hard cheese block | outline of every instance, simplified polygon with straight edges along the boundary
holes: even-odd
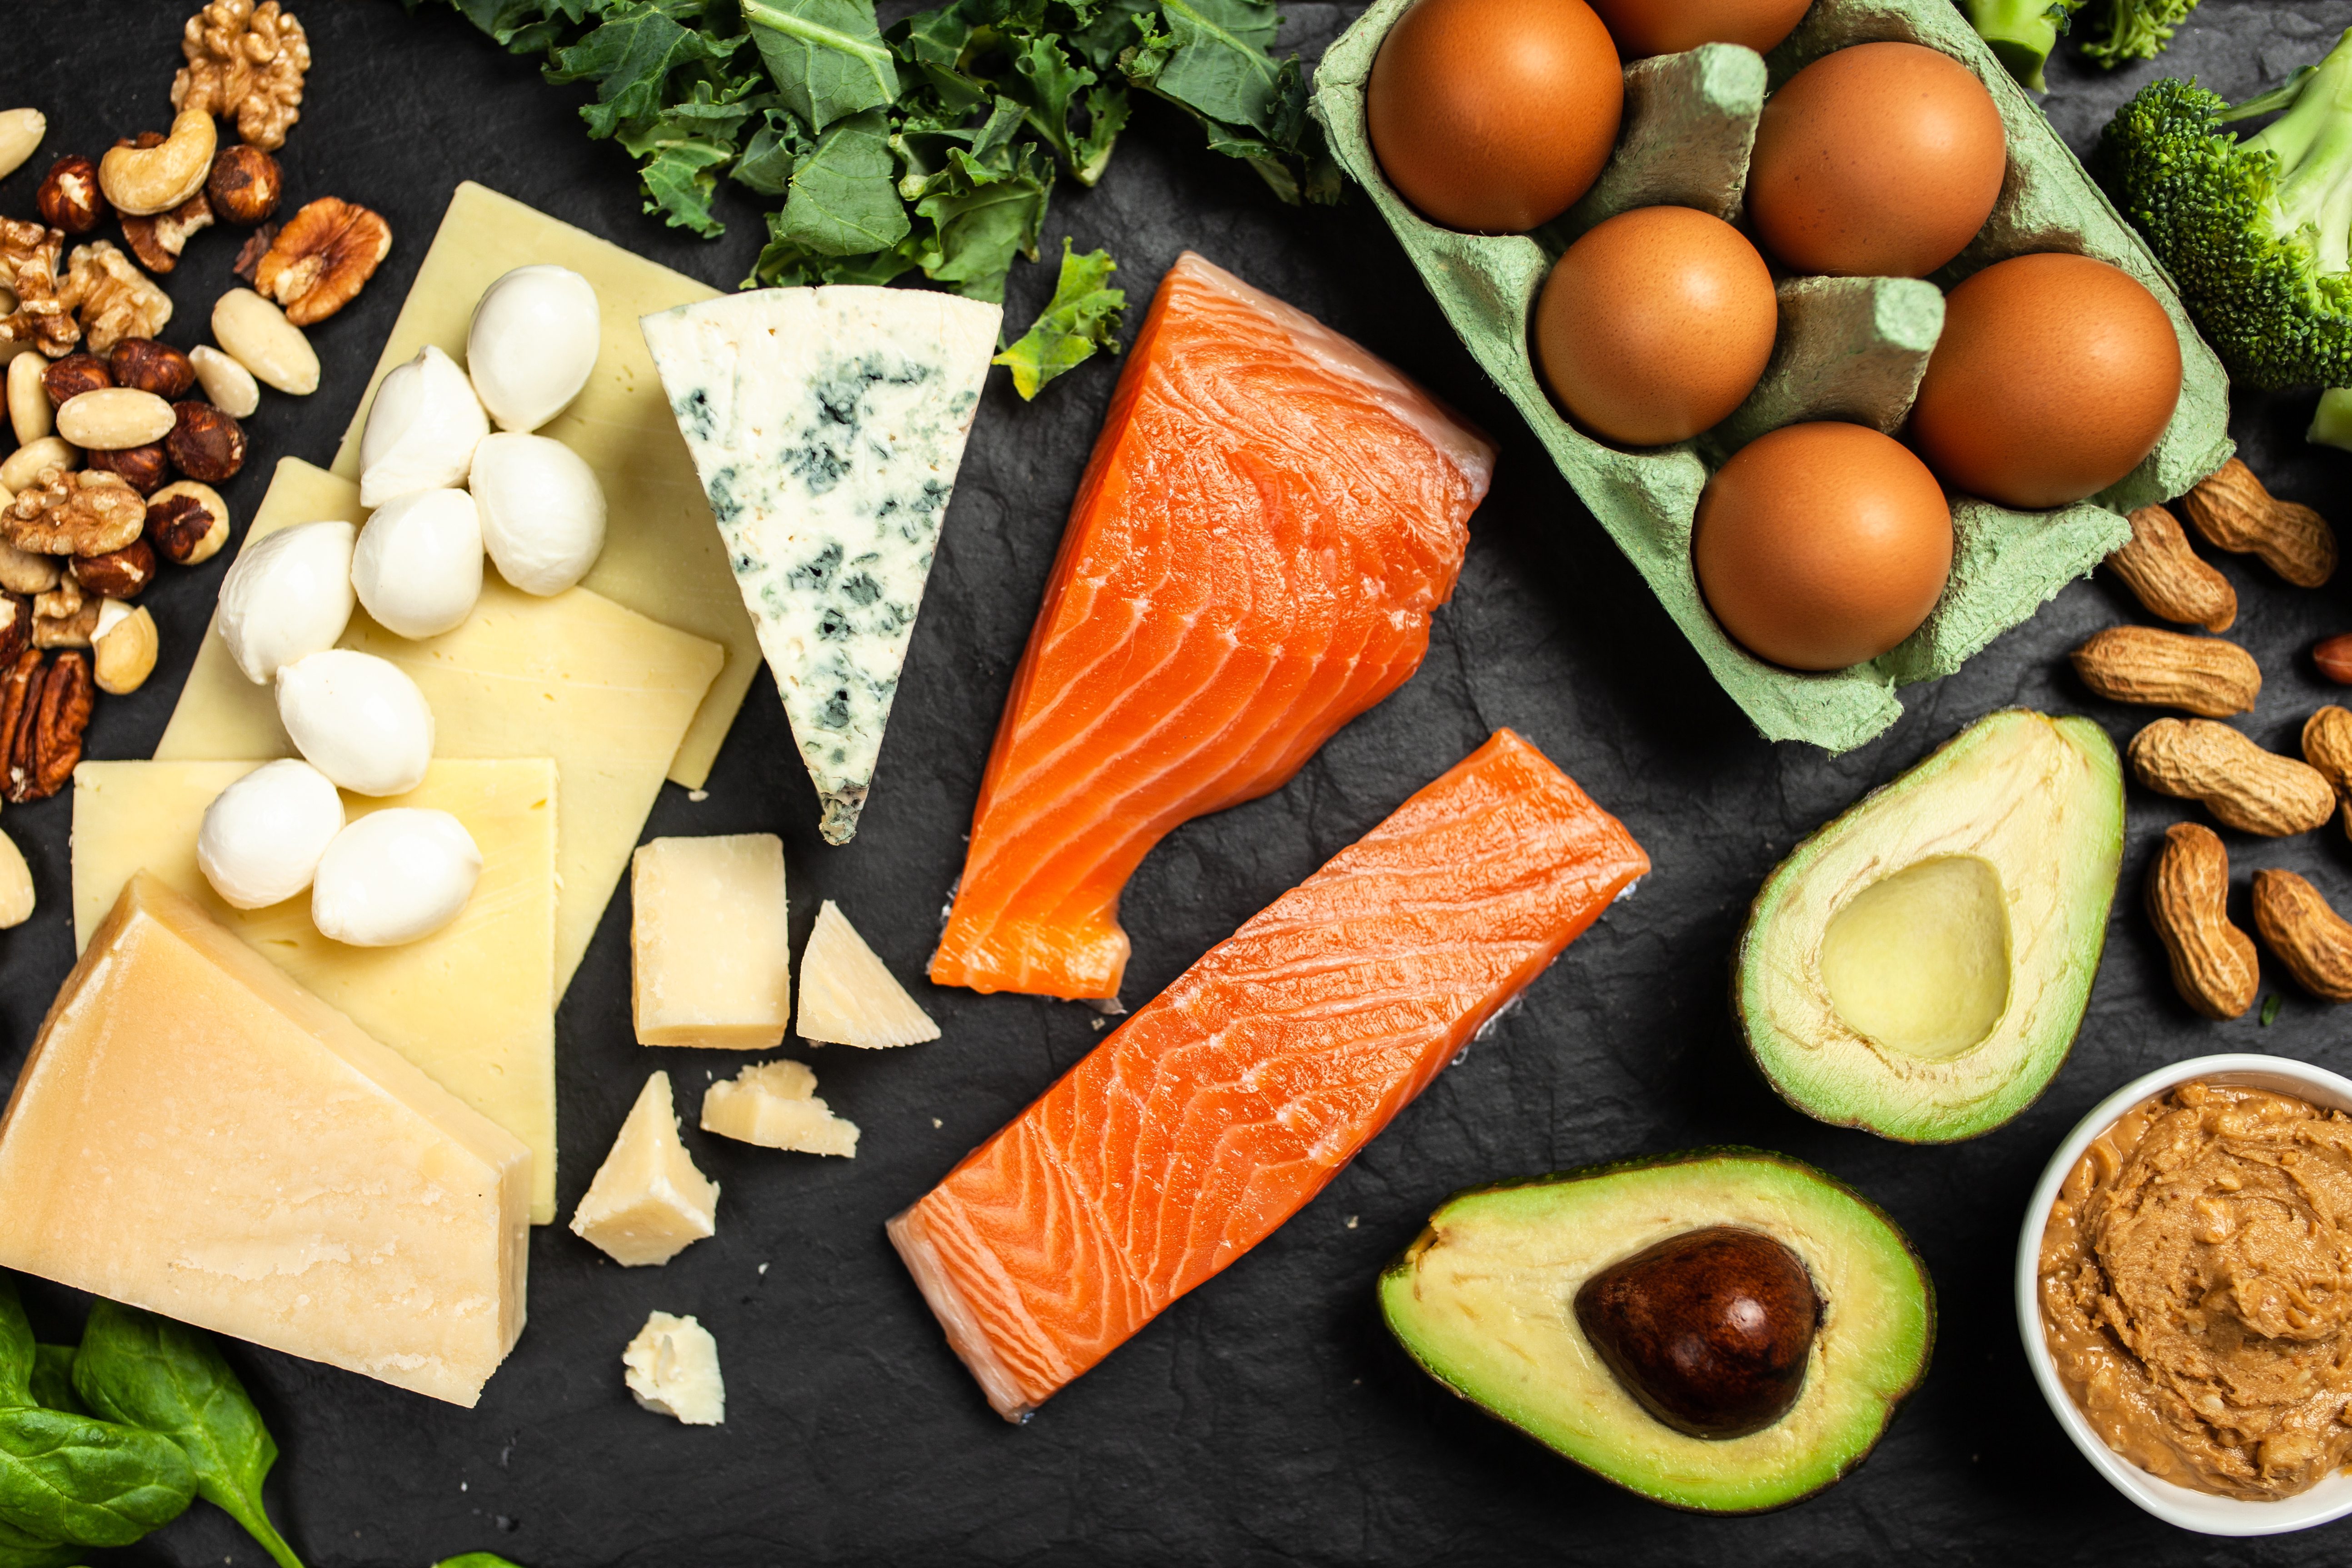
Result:
[[[578,271],[596,289],[604,331],[597,365],[578,398],[537,433],[562,441],[586,460],[603,485],[610,511],[605,548],[583,585],[644,616],[722,646],[725,658],[667,769],[686,788],[701,788],[757,669],[759,647],[690,461],[675,441],[666,399],[635,323],[640,315],[712,297],[712,289],[471,182],[458,184],[331,467],[337,475],[357,481],[359,440],[376,385],[385,373],[433,343],[462,364],[472,310],[487,286],[518,266],[549,262]]]
[[[647,315],[641,327],[703,486],[804,761],[823,805],[822,833],[835,845],[852,837],[868,790],[944,515],[1001,325],[1002,307],[934,291],[850,286],[758,290]]]
[[[699,1173],[683,1144],[667,1073],[652,1073],[574,1214],[570,1229],[625,1267],[661,1266],[695,1241],[715,1235],[715,1211],[720,1187]]]
[[[658,838],[637,849],[633,861],[633,1009],[636,1037],[642,1045],[761,1050],[782,1043],[790,1012],[789,938],[782,843],[774,834]]]
[[[524,1324],[530,1152],[521,1142],[467,1107],[152,877],[132,879],[67,981],[32,1048],[0,1125],[0,1265],[469,1407]]]
[[[555,984],[561,998],[624,871],[676,752],[723,661],[719,647],[652,621],[585,589],[541,599],[511,589],[490,574],[475,615],[458,630],[420,643],[398,638],[357,612],[341,646],[383,656],[413,676],[436,712],[437,755],[465,758],[553,758],[558,772],[558,884]],[[160,760],[266,760],[295,754],[278,717],[272,689],[245,679],[216,633],[208,631],[155,756]],[[360,516],[356,484],[295,459],[284,459],[246,542],[299,521]]]
[[[474,1109],[518,1137],[532,1150],[531,1220],[540,1225],[555,1219],[556,1133],[552,963],[557,827],[555,769],[547,760],[436,761],[423,785],[405,796],[380,799],[344,795],[350,818],[394,805],[446,810],[463,822],[483,853],[484,868],[471,900],[454,923],[414,943],[373,950],[346,946],[321,936],[310,921],[309,894],[262,910],[237,910],[218,899],[198,868],[194,847],[205,811],[222,790],[259,764],[250,761],[84,763],[75,775],[73,888],[76,943],[86,948],[133,874],[147,870]]]

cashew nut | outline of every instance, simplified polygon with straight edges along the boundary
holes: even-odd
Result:
[[[278,306],[250,289],[238,289],[225,293],[215,304],[212,317],[213,335],[221,349],[261,381],[280,391],[298,395],[316,392],[321,373],[318,357],[300,329],[289,321]]]
[[[127,695],[142,687],[156,667],[159,651],[158,627],[148,609],[109,598],[100,604],[92,639],[95,679],[100,689],[113,695]]]
[[[100,165],[100,191],[120,213],[134,216],[152,216],[179,206],[204,187],[216,149],[217,136],[212,115],[193,108],[178,114],[165,141],[151,148],[116,147],[104,153]]]
[[[0,464],[0,487],[14,494],[34,486],[43,469],[54,467],[68,472],[79,467],[80,452],[54,434],[25,444]]]

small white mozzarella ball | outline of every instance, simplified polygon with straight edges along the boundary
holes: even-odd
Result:
[[[282,667],[332,647],[344,633],[355,605],[352,567],[357,530],[351,521],[325,521],[289,526],[247,545],[223,581],[215,623],[234,661],[249,680],[269,684]]]
[[[352,562],[352,581],[361,605],[386,629],[408,638],[426,638],[457,628],[471,615],[482,588],[483,533],[475,499],[462,489],[435,489],[408,492],[389,501],[374,512],[360,532]]]
[[[501,432],[486,437],[477,451],[470,489],[479,510],[481,538],[500,574],[518,590],[541,596],[557,595],[575,585],[592,569],[604,543],[607,518],[605,497],[593,470],[578,454],[562,442],[535,435]]]
[[[312,920],[321,933],[335,941],[359,947],[388,947],[415,941],[446,926],[466,908],[484,864],[476,841],[456,816],[439,810],[390,807],[362,817],[335,837],[319,866],[312,891]]]
[[[583,389],[596,363],[603,335],[601,310],[593,287],[577,272],[550,263],[514,268],[492,283],[478,303],[469,326],[466,358],[476,393],[501,431],[531,432],[563,410]]]
[[[333,783],[307,763],[289,759],[268,763],[227,786],[205,811],[196,845],[199,868],[220,899],[236,909],[263,909],[292,898],[310,886],[321,857],[346,823],[342,801]]]
[[[284,668],[278,679],[278,709],[283,725],[302,756],[334,784],[361,795],[382,797],[407,793],[422,782],[430,764],[435,742],[435,716],[418,687],[400,668],[377,656],[331,648]]]
[[[362,505],[373,509],[411,490],[462,485],[467,477],[476,443],[489,431],[488,421],[466,373],[438,347],[428,345],[413,360],[388,372],[377,390],[361,441]]]

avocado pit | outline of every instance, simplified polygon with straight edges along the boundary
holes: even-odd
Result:
[[[1628,1393],[1664,1424],[1693,1436],[1729,1439],[1759,1430],[1783,1416],[1800,1397],[1822,1305],[1803,1262],[1786,1246],[1759,1231],[1718,1225],[1670,1237],[1592,1276],[1573,1300],[1577,1322]]]

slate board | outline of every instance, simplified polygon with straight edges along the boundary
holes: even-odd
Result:
[[[1191,246],[1389,356],[1503,440],[1499,478],[1422,672],[1271,797],[1180,829],[1143,867],[1127,897],[1135,1003],[1504,723],[1519,728],[1633,826],[1657,868],[1305,1212],[1015,1430],[991,1415],[882,1238],[881,1224],[1102,1037],[1082,1007],[916,986],[946,1037],[903,1052],[810,1051],[825,1095],[866,1131],[855,1163],[772,1153],[689,1132],[698,1162],[725,1186],[718,1236],[661,1269],[623,1271],[557,1226],[533,1238],[530,1329],[471,1414],[268,1352],[230,1347],[284,1447],[270,1500],[315,1568],[416,1563],[486,1547],[536,1568],[791,1563],[1956,1563],[1990,1561],[2284,1564],[2342,1560],[2352,1526],[2231,1544],[2174,1532],[2126,1505],[2071,1449],[2029,1381],[2008,1292],[2021,1207],[2052,1148],[2088,1107],[2132,1075],[2197,1053],[2256,1048],[2352,1068],[2339,1014],[2289,990],[2274,1025],[2203,1023],[2175,999],[2138,897],[2154,844],[2180,805],[2133,791],[2122,888],[2083,1041],[2042,1102],[2000,1132],[1943,1149],[1906,1149],[1788,1111],[1746,1066],[1726,1005],[1727,963],[1753,889],[1794,841],[1982,713],[2008,702],[2095,715],[2121,744],[2149,714],[2091,700],[2063,658],[2091,630],[2143,617],[2110,582],[2080,583],[1949,679],[1906,690],[1907,716],[1878,742],[1842,758],[1759,741],[1450,333],[1367,203],[1305,214],[1283,208],[1162,106],[1144,102],[1099,191],[1057,191],[1050,235],[1111,247],[1139,308],[1176,253]],[[1940,1339],[1927,1381],[1864,1469],[1817,1500],[1776,1516],[1717,1521],[1658,1510],[1589,1478],[1443,1394],[1387,1341],[1370,1283],[1449,1191],[1497,1177],[1721,1141],[1752,1143],[1816,1162],[1881,1203],[1910,1231],[1939,1287]],[[992,729],[1118,366],[1098,363],[1026,407],[993,378],[950,518],[873,799],[856,843],[829,849],[767,677],[756,684],[702,804],[668,786],[648,834],[779,831],[788,846],[797,946],[822,897],[838,897],[900,974],[916,976],[933,942]],[[251,424],[257,460],[226,494],[242,521],[278,455],[330,456],[454,184],[469,176],[722,287],[747,271],[760,227],[748,205],[708,244],[642,217],[621,153],[580,133],[577,89],[551,89],[437,5],[412,20],[394,0],[307,0],[318,66],[286,160],[294,199],[340,194],[383,211],[398,237],[369,291],[315,334],[327,375],[308,401],[271,396]],[[164,122],[184,0],[12,0],[0,102],[43,107],[53,131],[36,162],[0,184],[0,212],[24,215],[48,158]],[[668,1068],[689,1105],[717,1057],[631,1043],[625,896],[611,907],[561,1018],[562,1207],[568,1215],[648,1069]],[[2109,78],[2062,58],[2049,108],[2078,150],[2141,80],[2192,71],[2233,99],[2281,79],[2352,22],[2352,3],[2206,0],[2168,58]],[[2221,558],[2268,683],[2248,731],[2280,751],[2333,690],[2310,671],[2310,642],[2352,625],[2342,588],[2294,591],[2247,559]],[[0,941],[0,1068],[12,1073],[70,960],[67,798],[0,817],[34,863],[41,912]],[[718,1335],[731,1397],[723,1429],[689,1430],[635,1408],[622,1387],[617,1352],[652,1308],[698,1314]],[[91,756],[149,755],[204,625],[226,558],[153,592],[167,662],[144,692],[101,704]],[[2276,490],[2337,513],[2352,458],[2301,444],[2310,395],[2244,403],[2234,433]],[[2240,920],[2251,868],[2291,866],[2352,908],[2352,847],[2334,828],[2281,843],[2226,834]],[[203,1504],[141,1547],[92,1563],[258,1565],[261,1553]],[[208,232],[173,279],[175,343],[197,342],[236,245]],[[26,1292],[46,1339],[75,1332],[83,1302],[41,1284]],[[1302,5],[1289,29],[1312,46],[1336,34],[1354,6]],[[1051,281],[1043,268],[1017,270],[1008,318],[1025,321]]]

